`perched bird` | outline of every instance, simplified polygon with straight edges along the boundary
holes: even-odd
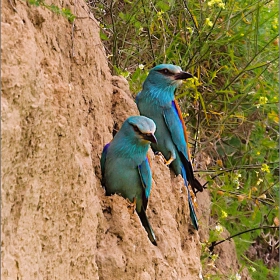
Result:
[[[198,230],[198,224],[191,197],[188,187],[188,181],[193,190],[203,191],[203,188],[197,179],[195,179],[190,158],[190,153],[188,147],[188,142],[186,129],[179,106],[175,98],[175,91],[181,84],[183,80],[192,78],[192,75],[184,71],[178,66],[170,64],[160,64],[151,69],[143,85],[142,91],[136,96],[136,102],[141,115],[151,118],[155,122],[157,129],[155,135],[157,139],[157,143],[152,143],[152,149],[162,153],[166,160],[166,164],[170,166],[174,171],[176,175],[181,174],[188,190],[188,198],[190,210],[190,214],[194,227]]]
[[[150,240],[154,245],[157,245],[155,235],[146,216],[146,210],[152,185],[152,175],[149,161],[147,154],[150,144],[158,142],[154,134],[156,129],[155,123],[149,118],[142,116],[130,116],[123,124],[121,128],[110,143],[109,143],[104,147],[101,158],[102,184],[105,185],[106,195],[121,194],[124,198],[128,198],[135,207],[143,226],[147,232]]]

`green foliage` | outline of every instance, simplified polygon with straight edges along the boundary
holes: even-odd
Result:
[[[140,89],[149,69],[156,64],[165,62],[179,65],[197,77],[184,83],[177,95],[186,120],[187,126],[194,136],[192,144],[196,143],[193,150],[209,156],[211,161],[206,170],[199,172],[209,180],[208,186],[212,195],[212,216],[233,235],[247,229],[265,225],[277,225],[279,192],[279,164],[278,69],[279,46],[278,35],[278,3],[270,0],[251,1],[247,0],[211,0],[207,1],[141,0],[132,1],[124,0],[93,3],[90,4],[95,15],[101,23],[101,37],[104,42],[113,71],[126,77],[130,83],[131,91],[136,94]],[[254,279],[266,279],[268,271],[259,268],[265,266],[261,261],[252,262],[242,257],[251,245],[262,232],[260,230],[244,234],[235,239],[239,256],[244,265],[252,267],[251,272]],[[269,231],[265,233],[273,237],[276,233]],[[273,276],[278,275],[279,269],[272,272]]]
[[[56,14],[64,16],[70,23],[73,23],[75,18],[75,15],[73,15],[70,9],[66,8],[60,8],[57,6],[53,4],[50,5],[46,4],[44,0],[27,0],[29,4],[33,5],[37,7],[41,6],[46,8],[52,12]]]
[[[273,268],[274,269],[269,268],[264,264],[262,260],[258,260],[252,261],[245,256],[243,255],[240,256],[245,260],[248,265],[248,269],[251,273],[252,279],[257,280],[267,279],[272,280],[277,279],[279,275],[279,267],[278,265]]]

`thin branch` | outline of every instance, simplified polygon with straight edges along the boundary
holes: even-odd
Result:
[[[227,172],[231,172],[236,170],[247,169],[258,169],[263,165],[259,164],[255,164],[257,165],[248,165],[238,166],[230,168],[224,169],[219,169],[222,171],[218,173],[211,177],[211,180],[213,180],[223,174]],[[207,173],[213,172],[217,172],[214,170],[206,170],[202,172],[206,172]],[[270,162],[272,163],[267,163],[268,165],[277,164],[279,164],[276,162]],[[206,185],[211,181],[207,181],[203,186],[203,188],[206,188]],[[200,172],[202,171],[193,171],[196,172]]]
[[[11,6],[14,11],[14,12],[18,13],[18,12],[14,5],[13,6],[12,0],[9,0],[9,2]]]
[[[147,30],[149,41],[150,46],[153,59],[154,63],[156,60],[153,48],[151,37],[149,25],[148,19],[145,7],[144,2],[145,1],[141,0],[143,8],[143,10],[145,15],[145,19],[147,27]]]
[[[73,19],[71,30],[72,28],[71,33],[71,39],[72,43],[71,50],[71,57],[73,58],[75,57],[74,48],[74,39],[75,23],[75,17],[74,20]],[[77,4],[75,0],[74,10],[74,14],[76,14],[76,6]]]
[[[268,229],[266,228],[273,229],[279,229],[279,227],[277,226],[261,226],[263,227],[259,227],[251,229],[238,233],[227,238],[220,241],[219,242],[215,241],[212,242],[210,247],[209,248],[210,252],[213,252],[215,246],[216,246],[222,243],[235,237],[243,234],[249,232],[261,229]]]
[[[254,59],[266,49],[266,47],[278,37],[278,34],[276,35],[271,40],[266,43],[264,47],[253,56],[245,66],[240,72],[240,73],[235,76],[230,83],[225,86],[224,90],[225,90],[232,84],[243,74],[247,71],[248,70],[246,70],[248,66],[252,63]]]

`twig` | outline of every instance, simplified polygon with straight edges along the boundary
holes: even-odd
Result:
[[[15,12],[18,13],[17,9],[15,7],[12,2],[12,0],[9,0],[9,2]]]
[[[71,57],[73,58],[75,57],[74,48],[74,39],[75,23],[75,17],[72,23],[71,38],[72,42],[71,51]],[[74,9],[74,14],[76,14],[76,0],[75,0]]]
[[[211,177],[211,181],[212,180],[221,175],[224,173],[242,169],[257,169],[261,167],[263,165],[259,164],[254,164],[256,165],[248,165],[238,166],[230,168],[224,169],[220,169],[221,172]],[[217,171],[213,170],[205,170],[204,172],[208,173],[215,172]],[[269,162],[271,163],[266,163],[270,165],[274,164],[277,164],[277,162]],[[209,182],[208,180],[203,186],[203,187],[207,185]],[[196,172],[202,172],[200,171],[193,171]]]
[[[222,243],[235,237],[243,234],[249,232],[254,231],[260,229],[264,229],[268,228],[272,229],[276,228],[274,229],[279,229],[279,227],[277,226],[262,226],[264,227],[259,227],[247,230],[236,234],[229,237],[218,242],[216,241],[212,242],[210,247],[209,248],[210,252],[213,252],[214,247]]]
[[[148,35],[149,41],[150,46],[153,59],[154,63],[156,60],[153,48],[151,37],[149,26],[148,19],[147,20],[147,15],[145,7],[143,0],[141,0],[143,8],[143,9],[145,16],[145,20],[146,22]]]

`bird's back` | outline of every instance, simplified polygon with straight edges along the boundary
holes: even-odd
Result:
[[[172,105],[172,101],[160,104],[158,100],[147,92],[141,91],[137,96],[136,101],[140,114],[147,117],[151,118],[155,123],[157,128],[155,133],[157,140],[157,144],[151,144],[154,151],[158,151],[162,153],[164,157],[168,160],[171,154],[175,155],[176,159],[171,166],[174,171],[176,175],[181,174],[181,161],[180,161],[176,145],[175,145],[170,132],[170,128],[168,128],[166,121],[164,117],[164,110],[171,110]],[[151,100],[147,101],[146,96],[150,96]],[[183,136],[183,129],[182,134]]]
[[[105,166],[105,174],[106,194],[109,195],[117,193],[128,199],[132,202],[134,197],[138,198],[142,198],[142,189],[141,180],[139,176],[138,167],[145,159],[145,155],[141,156],[135,156],[131,155],[131,157],[123,156],[116,156],[116,152],[113,148],[108,150]]]

